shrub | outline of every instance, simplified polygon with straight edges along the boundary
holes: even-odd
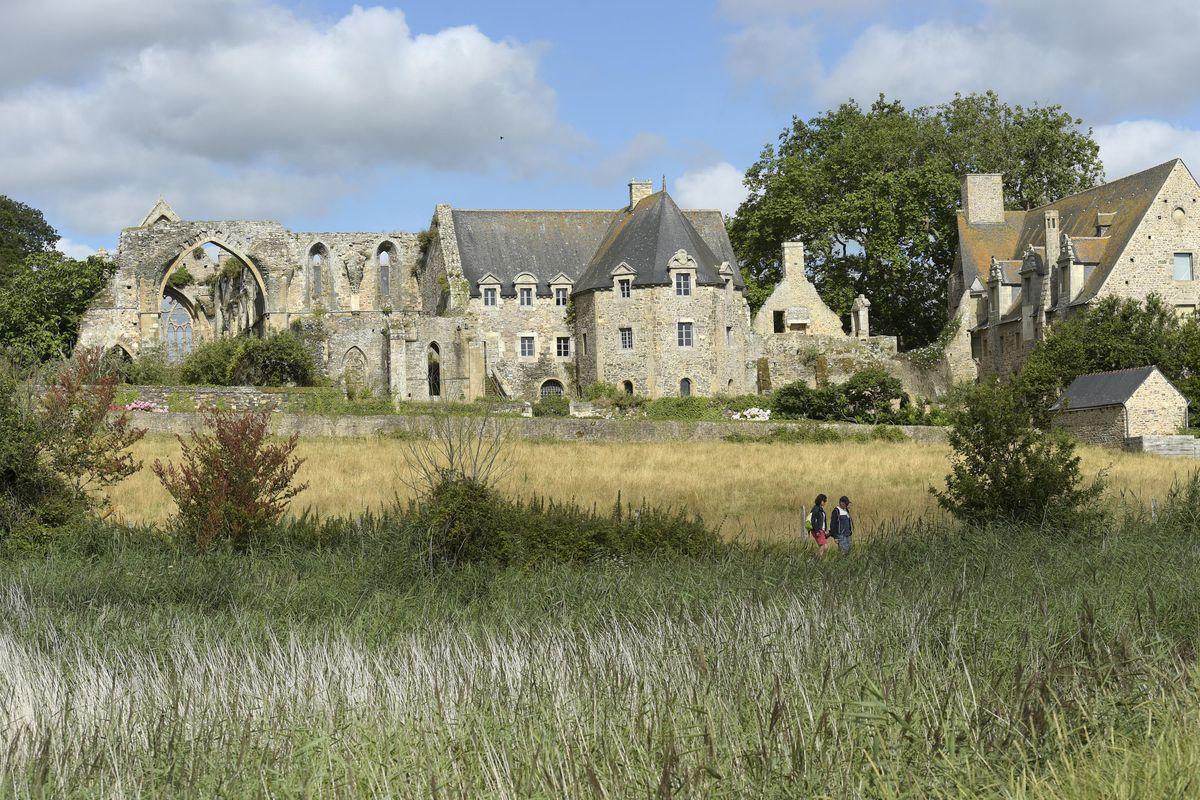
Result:
[[[299,386],[312,386],[317,372],[316,365],[309,350],[305,348],[299,337],[290,332],[282,332],[265,339],[249,338],[242,341],[241,346],[233,356],[228,369],[229,382],[233,385],[278,386],[292,385]]]
[[[890,417],[893,401],[901,401],[906,398],[900,381],[880,367],[869,367],[855,373],[840,387],[850,414],[853,418],[873,420]]]
[[[714,420],[721,419],[720,411],[708,398],[698,397],[664,397],[645,402],[646,416],[651,419],[662,420]]]
[[[186,266],[181,265],[170,275],[167,282],[169,286],[177,290],[182,289],[195,283],[195,279]]]
[[[774,394],[771,401],[771,410],[777,416],[785,418],[803,418],[809,415],[812,404],[812,398],[813,390],[800,381],[781,386]]]
[[[802,381],[784,386],[777,390],[772,401],[772,412],[783,418],[804,418],[816,420],[848,420],[852,418],[847,400],[841,386],[832,384],[824,383],[814,389],[807,387]]]
[[[570,406],[570,400],[565,396],[549,395],[540,399],[532,405],[532,412],[535,417],[564,417],[569,416]]]
[[[997,521],[1031,524],[1068,521],[1095,504],[1103,492],[1103,475],[1084,485],[1074,443],[1064,436],[1041,431],[1033,426],[1034,414],[1015,386],[986,383],[960,387],[954,400],[949,438],[952,449],[952,471],[946,478],[946,491],[931,490],[941,506],[959,519],[972,524]]]
[[[143,347],[135,358],[119,366],[119,374],[126,383],[138,385],[174,385],[182,382],[179,365],[172,364],[167,360],[165,351],[160,347]]]
[[[41,455],[46,442],[46,433],[37,417],[35,398],[23,388],[25,375],[6,359],[0,362],[0,534],[7,538],[26,523],[38,521],[39,511],[49,499],[66,494],[66,485],[48,468]]]
[[[242,341],[237,338],[218,338],[201,344],[193,349],[183,360],[178,371],[182,382],[190,385],[227,385],[230,365],[235,357]]]
[[[607,401],[609,404],[615,402],[624,392],[617,387],[609,383],[601,382],[596,382],[587,387],[584,392],[584,396],[586,400],[593,403]]]
[[[307,484],[292,485],[303,460],[292,457],[298,441],[297,434],[274,444],[267,443],[270,411],[237,413],[214,409],[203,412],[208,433],[193,432],[188,441],[177,435],[181,448],[181,464],[154,462],[152,469],[179,507],[174,524],[202,551],[218,541],[241,547],[276,524],[292,498],[307,488]]]

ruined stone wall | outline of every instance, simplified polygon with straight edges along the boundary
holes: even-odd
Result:
[[[750,328],[748,308],[743,295],[731,286],[720,287],[694,285],[691,296],[678,297],[673,286],[633,287],[630,298],[621,298],[619,292],[609,289],[588,292],[589,301],[578,306],[577,319],[587,315],[579,332],[587,331],[594,353],[580,363],[585,382],[599,381],[621,386],[625,380],[632,381],[635,393],[649,397],[678,396],[682,378],[690,379],[693,395],[742,394],[754,391],[752,360],[756,345]],[[677,323],[691,321],[694,339],[691,347],[678,346]],[[633,331],[633,349],[621,349],[620,329],[628,327]]]
[[[762,353],[767,359],[772,390],[792,382],[801,382],[813,388],[823,383],[840,384],[862,369],[878,366],[899,379],[905,392],[911,397],[933,399],[942,397],[954,382],[941,364],[927,370],[919,369],[902,355],[896,353],[894,337],[881,337],[863,342],[843,336],[816,336],[794,331],[762,337]]]
[[[1052,419],[1052,429],[1065,431],[1083,442],[1113,447],[1120,447],[1126,437],[1126,412],[1122,405],[1099,408],[1061,411]]]
[[[1161,373],[1154,371],[1143,384],[1125,404],[1128,423],[1127,435],[1132,437],[1174,435],[1187,426],[1187,401]]]
[[[816,289],[806,276],[803,246],[798,242],[786,242],[783,251],[784,275],[764,304],[754,316],[752,326],[755,333],[764,336],[774,333],[774,313],[780,311],[786,313],[789,308],[806,309],[809,320],[806,330],[809,334],[834,337],[845,336],[841,320],[821,299]]]
[[[1200,307],[1200,280],[1174,281],[1173,256],[1176,252],[1192,254],[1195,277],[1200,278],[1200,189],[1183,163],[1177,163],[1100,290],[1097,297],[1115,296],[1142,299],[1153,292],[1161,295],[1168,303],[1178,306]]]

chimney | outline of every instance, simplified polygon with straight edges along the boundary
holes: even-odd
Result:
[[[998,174],[970,174],[963,177],[961,198],[963,211],[968,225],[989,224],[1004,224],[1003,176]]]
[[[629,182],[629,209],[631,210],[643,199],[649,196],[653,193],[653,185],[651,180],[638,180],[634,179]]]
[[[797,240],[784,241],[782,251],[783,275],[784,280],[795,277],[801,280],[808,280],[805,271],[805,254],[803,242]]]
[[[1060,251],[1061,237],[1059,212],[1055,210],[1045,210],[1044,216],[1045,251],[1044,272],[1042,278],[1042,301],[1043,309],[1048,310],[1053,306],[1054,293],[1050,287],[1057,276]]]

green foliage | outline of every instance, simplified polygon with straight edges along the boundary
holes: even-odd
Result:
[[[835,428],[814,424],[776,426],[764,435],[757,435],[740,432],[735,432],[722,437],[724,441],[739,443],[774,444],[800,444],[853,442],[858,443],[883,442],[906,442],[909,438],[900,428],[889,425],[876,426],[867,431],[857,431],[845,433]]]
[[[946,491],[932,490],[940,506],[967,524],[982,524],[997,520],[1030,525],[1079,525],[1079,518],[1089,512],[1095,512],[1104,487],[1102,475],[1085,484],[1074,444],[1068,437],[1034,428],[1034,411],[1016,386],[994,383],[960,386],[953,404],[949,441],[953,451],[951,472],[946,478]]]
[[[569,398],[565,396],[549,395],[540,399],[532,404],[532,412],[535,417],[564,417],[569,416]]]
[[[854,297],[862,292],[872,299],[872,327],[880,333],[898,335],[906,348],[932,342],[945,322],[946,285],[957,247],[956,220],[962,175],[973,172],[1005,173],[1007,207],[1029,209],[1095,185],[1103,175],[1097,145],[1078,120],[1056,106],[1036,107],[1008,106],[992,92],[962,96],[940,106],[909,109],[881,97],[866,110],[851,101],[808,121],[796,117],[774,145],[767,145],[745,176],[748,197],[730,224],[731,239],[741,259],[753,308],[782,275],[779,262],[781,243],[798,237],[806,244],[806,267],[823,298],[837,314],[848,314]]]
[[[1078,375],[1120,369],[1156,365],[1192,402],[1192,414],[1200,411],[1200,325],[1194,317],[1181,322],[1173,308],[1156,295],[1150,295],[1144,303],[1134,299],[1104,298],[1082,312],[1052,326],[1046,338],[1034,348],[1022,369],[1018,382],[1030,405],[1039,408],[1038,422],[1044,426],[1048,421],[1050,405],[1066,386]]]
[[[162,347],[155,346],[143,346],[135,358],[118,366],[118,371],[124,381],[128,384],[165,386],[176,385],[182,382],[180,365],[169,362]]]
[[[307,484],[292,485],[303,460],[292,457],[298,441],[297,435],[275,443],[268,443],[270,411],[239,413],[210,409],[203,414],[208,432],[194,431],[188,440],[177,436],[181,449],[180,465],[155,460],[152,469],[179,508],[173,524],[202,552],[218,541],[242,548],[277,523],[291,500],[306,488]]]
[[[264,339],[252,337],[228,337],[211,340],[200,345],[186,356],[180,366],[179,376],[183,383],[191,385],[236,385],[277,386],[292,385],[309,386],[316,382],[318,374],[312,354],[297,334],[285,330]]]
[[[51,253],[60,238],[55,229],[47,223],[41,211],[6,196],[0,195],[0,288],[15,274],[24,271],[23,262],[32,255]]]
[[[883,418],[891,413],[893,401],[899,402],[906,399],[901,382],[881,367],[869,367],[855,373],[841,386],[850,414],[856,418]]]
[[[645,413],[648,418],[654,420],[683,420],[688,421],[719,420],[723,418],[719,407],[709,398],[692,396],[690,397],[664,397],[647,401],[644,405]]]
[[[602,408],[609,407],[615,408],[625,411],[638,408],[645,404],[646,398],[639,395],[626,393],[623,389],[608,383],[599,382],[591,385],[585,391],[585,398],[589,401]]]
[[[77,338],[81,318],[94,297],[104,286],[115,269],[113,262],[96,257],[77,262],[54,251],[31,255],[8,265],[6,274],[0,282],[0,348],[7,348],[11,354],[33,362],[42,362],[69,355]]]
[[[928,371],[934,369],[941,363],[945,356],[948,348],[961,329],[961,318],[956,316],[949,319],[932,343],[923,347],[907,351],[904,355],[915,368],[924,371]]]
[[[181,265],[168,277],[167,284],[174,289],[180,290],[189,286],[193,285],[195,281],[194,277],[187,268],[186,265]]]

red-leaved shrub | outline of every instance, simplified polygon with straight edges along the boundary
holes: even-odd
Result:
[[[177,436],[182,448],[181,461],[178,466],[156,460],[151,468],[178,505],[177,522],[182,530],[192,537],[198,549],[203,550],[219,541],[242,547],[255,535],[277,523],[291,499],[307,488],[307,484],[291,485],[304,460],[292,457],[299,438],[295,435],[274,443],[268,441],[270,411],[240,412],[213,409],[203,412],[208,433],[193,432],[188,440]]]

